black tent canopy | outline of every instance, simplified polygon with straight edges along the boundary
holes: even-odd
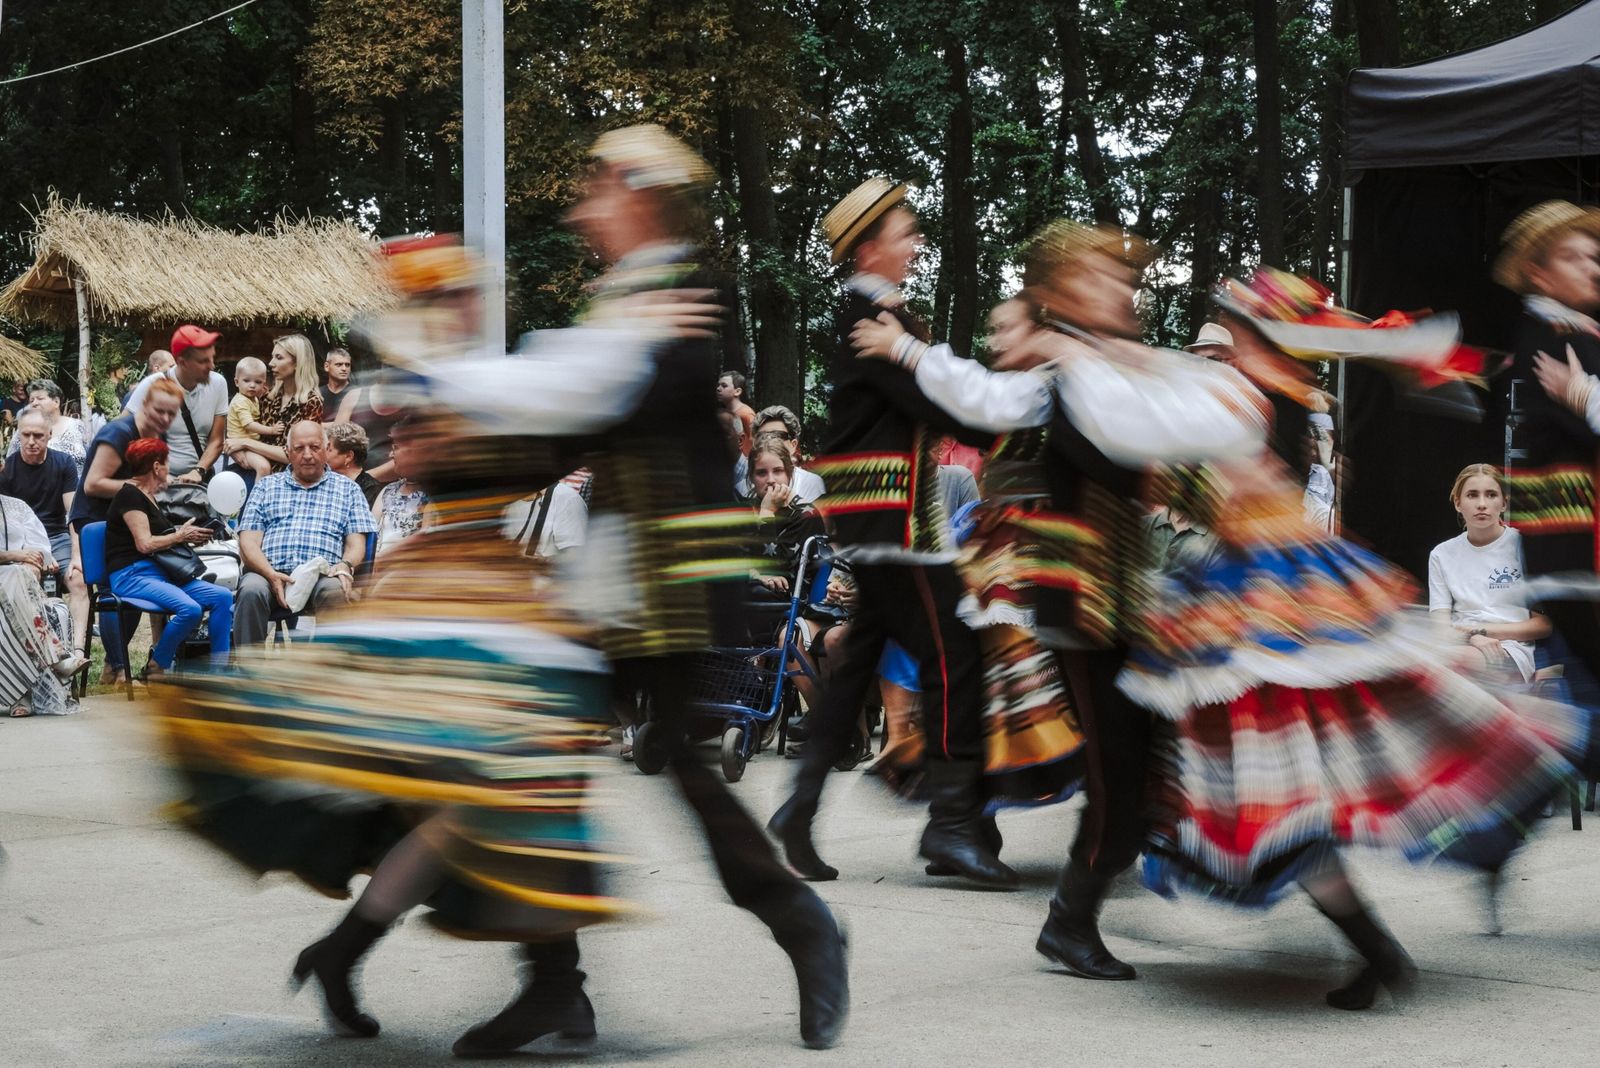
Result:
[[[1590,1],[1513,39],[1402,69],[1357,69],[1347,82],[1345,180],[1349,190],[1347,299],[1354,310],[1374,316],[1392,309],[1460,312],[1465,342],[1493,351],[1508,349],[1519,308],[1516,296],[1492,283],[1489,269],[1506,225],[1522,210],[1550,198],[1595,202],[1600,167],[1600,0]],[[1460,530],[1446,496],[1456,471],[1470,462],[1504,463],[1510,383],[1503,375],[1492,379],[1480,423],[1446,418],[1394,390],[1391,382],[1372,369],[1351,366],[1345,388],[1346,473],[1343,518],[1347,529],[1421,578],[1432,546]]]
[[[1346,170],[1357,171],[1373,168],[1482,163],[1581,156],[1600,151],[1600,3],[1589,2],[1511,39],[1411,67],[1357,70],[1349,77]]]

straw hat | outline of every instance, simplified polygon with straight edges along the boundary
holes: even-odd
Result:
[[[713,170],[701,157],[658,125],[641,124],[605,132],[595,141],[590,150],[591,156],[616,169],[630,190],[688,188],[710,185],[714,178]]]
[[[1223,347],[1232,348],[1234,344],[1232,333],[1227,329],[1216,323],[1208,322],[1201,327],[1194,341],[1184,347],[1184,351],[1193,352],[1201,348],[1210,347]]]
[[[821,225],[831,251],[831,262],[837,264],[849,256],[862,233],[886,213],[904,200],[907,190],[906,186],[881,177],[873,177],[860,184],[825,215]]]
[[[1092,253],[1100,253],[1136,268],[1146,266],[1154,257],[1154,249],[1141,238],[1110,226],[1085,224],[1061,218],[1046,225],[1027,241],[1022,250],[1024,269],[1023,283],[1025,287],[1041,284],[1050,276],[1079,258]]]
[[[1516,292],[1526,292],[1529,287],[1525,272],[1530,263],[1555,238],[1573,231],[1585,232],[1600,239],[1600,209],[1580,207],[1564,200],[1550,200],[1524,211],[1507,228],[1502,236],[1502,249],[1493,266],[1492,276],[1495,282]]]

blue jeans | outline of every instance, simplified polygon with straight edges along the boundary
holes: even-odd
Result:
[[[223,661],[231,648],[233,594],[222,587],[197,579],[180,587],[171,582],[152,560],[141,560],[110,575],[111,590],[120,597],[138,599],[159,605],[170,614],[158,643],[151,652],[150,659],[163,669],[170,669],[174,663],[179,646],[197,627],[205,610],[210,610],[210,649],[213,662]]]

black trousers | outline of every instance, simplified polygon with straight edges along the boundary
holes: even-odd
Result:
[[[819,796],[828,771],[850,747],[865,694],[874,680],[886,641],[892,638],[919,662],[921,716],[928,759],[977,762],[982,756],[983,663],[979,637],[958,618],[956,609],[965,588],[952,565],[881,564],[855,564],[857,600],[848,639],[831,671],[818,708],[807,716],[808,734],[795,794],[813,801]]]
[[[688,730],[695,658],[692,653],[621,661],[615,665],[620,674],[636,681],[650,696],[652,721],[662,729],[670,752],[668,770],[700,823],[722,883],[733,903],[758,917],[782,939],[788,929],[795,905],[814,894],[779,860],[760,825],[737,802],[721,778],[702,763],[691,744]]]
[[[1131,866],[1142,849],[1147,823],[1147,789],[1151,766],[1152,728],[1150,713],[1124,696],[1115,684],[1126,657],[1126,649],[1061,653],[1062,674],[1070,684],[1084,737],[1087,757],[1085,794],[1086,800],[1070,859],[1109,879]]]

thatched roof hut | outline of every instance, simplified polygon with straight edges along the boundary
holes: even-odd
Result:
[[[80,320],[74,282],[81,283],[90,319],[138,326],[193,321],[213,327],[336,320],[389,305],[395,298],[375,257],[376,244],[351,223],[331,220],[279,221],[270,233],[233,233],[175,217],[146,221],[90,209],[52,196],[36,220],[33,267],[0,291],[0,316],[65,328]]]
[[[16,340],[0,335],[0,381],[23,382],[39,377],[44,371],[46,362],[42,354]]]

